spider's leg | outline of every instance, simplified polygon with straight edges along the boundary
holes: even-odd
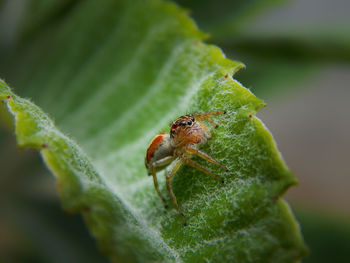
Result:
[[[196,113],[192,115],[196,118],[202,119],[206,119],[214,115],[226,114],[226,111],[213,111],[215,112],[200,113]]]
[[[216,112],[201,113],[197,113],[193,114],[194,118],[197,120],[208,120],[211,116],[216,115],[226,114],[226,112],[224,111],[214,111]]]
[[[156,168],[159,167],[165,166],[171,163],[174,159],[172,156],[168,156],[164,158],[154,162],[152,165],[152,173],[154,184],[154,186],[159,196],[162,200],[164,204],[164,207],[167,208],[167,203],[165,199],[162,195],[159,190],[156,174]]]
[[[185,227],[187,224],[184,215],[180,209],[178,205],[177,200],[172,188],[171,183],[170,183],[175,173],[176,173],[183,163],[181,159],[177,159],[175,164],[172,169],[167,175],[166,178],[166,182],[167,188],[169,192],[173,203],[177,209],[183,220]]]
[[[218,181],[222,183],[224,183],[224,180],[219,177],[215,175],[206,168],[195,162],[190,160],[191,159],[187,159],[185,160],[185,164],[186,164],[199,170],[207,174],[212,177]]]
[[[214,111],[216,112],[203,113],[193,114],[194,118],[199,121],[205,120],[209,121],[214,128],[217,128],[218,126],[210,117],[214,115],[226,114],[226,112],[224,111]]]
[[[201,151],[190,145],[186,149],[187,152],[194,154],[212,163],[217,166],[226,171],[228,171],[228,169],[224,166],[215,160],[214,158],[202,151]]]
[[[207,119],[211,124],[214,128],[217,128],[218,126],[212,119],[208,117]]]
[[[204,122],[200,121],[199,123],[201,127],[204,131],[207,138],[210,139],[211,137],[210,131],[209,130],[205,124]]]

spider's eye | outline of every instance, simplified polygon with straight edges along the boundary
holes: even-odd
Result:
[[[181,126],[185,126],[186,124],[183,120],[180,124]]]
[[[188,120],[187,123],[188,125],[192,125],[192,121],[190,120]]]

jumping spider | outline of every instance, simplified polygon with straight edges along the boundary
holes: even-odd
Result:
[[[206,168],[195,162],[190,159],[192,154],[194,154],[216,165],[226,171],[229,170],[210,156],[196,148],[194,144],[202,143],[206,143],[207,139],[212,138],[209,130],[203,121],[208,121],[214,128],[218,127],[210,117],[214,115],[224,114],[227,112],[219,111],[215,112],[192,114],[185,115],[180,117],[170,125],[170,135],[166,133],[159,133],[151,142],[147,150],[145,160],[145,165],[149,175],[153,176],[154,185],[157,192],[164,204],[165,208],[167,208],[167,202],[160,192],[158,186],[156,172],[163,169],[175,160],[175,163],[171,170],[166,174],[166,185],[171,197],[172,201],[182,218],[185,226],[187,225],[185,217],[179,207],[170,183],[173,177],[183,163],[195,168],[207,174],[220,182],[224,183],[224,180],[215,175]]]

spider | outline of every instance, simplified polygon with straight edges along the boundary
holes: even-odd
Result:
[[[157,181],[156,172],[162,170],[171,163],[174,162],[172,169],[166,174],[166,185],[171,197],[172,201],[183,220],[184,225],[187,225],[185,217],[178,205],[177,200],[172,188],[171,181],[173,177],[182,165],[185,164],[195,168],[207,174],[222,183],[224,183],[224,180],[214,174],[206,168],[196,162],[191,160],[191,156],[194,154],[221,168],[226,171],[229,170],[213,158],[204,152],[199,150],[194,144],[205,143],[211,136],[209,130],[203,121],[208,121],[214,128],[218,127],[211,118],[214,115],[225,114],[225,111],[217,111],[215,112],[192,114],[185,115],[180,117],[170,125],[170,134],[165,133],[161,133],[154,137],[147,150],[145,160],[145,165],[149,176],[153,175],[154,186],[166,209],[168,207],[165,199],[159,190]]]

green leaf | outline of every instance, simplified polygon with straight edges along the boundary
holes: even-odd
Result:
[[[20,147],[33,147],[39,150],[47,166],[57,178],[59,192],[65,211],[82,213],[90,230],[98,240],[100,249],[114,261],[129,262],[201,262],[206,260],[212,262],[294,262],[304,256],[306,251],[298,226],[286,202],[278,198],[297,181],[284,163],[269,132],[255,114],[265,104],[230,76],[244,65],[225,58],[219,48],[201,43],[204,36],[182,10],[172,4],[159,1],[110,1],[101,6],[101,1],[80,1],[51,24],[40,29],[20,47],[7,65],[5,77],[22,96],[31,97],[40,108],[32,102],[17,95],[4,82],[0,81],[0,97],[7,105],[15,120],[17,142]],[[182,167],[172,182],[175,194],[189,222],[185,228],[174,206],[165,211],[144,166],[144,155],[150,140],[159,132],[169,132],[169,122],[187,112],[204,112],[225,109],[228,114],[214,118],[220,127],[212,132],[213,138],[201,148],[229,168],[230,172],[223,172],[204,162],[214,173],[225,179],[225,184],[221,184],[198,171],[188,167]],[[166,194],[163,172],[158,173],[162,193]]]

